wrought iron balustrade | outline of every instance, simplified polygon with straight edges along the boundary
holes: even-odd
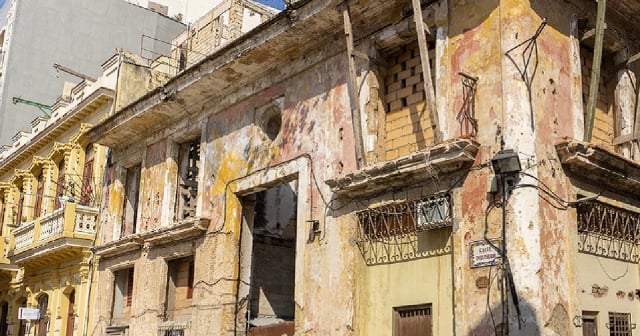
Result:
[[[449,194],[440,194],[416,200],[413,200],[400,203],[395,203],[361,211],[357,213],[359,237],[358,241],[371,241],[382,240],[390,237],[409,234],[421,231],[429,230],[452,226],[451,203]]]
[[[610,205],[595,201],[579,203],[577,207],[577,225],[579,236],[579,251],[590,254],[625,261],[637,263],[640,259],[638,252],[638,245],[640,237],[640,214]]]

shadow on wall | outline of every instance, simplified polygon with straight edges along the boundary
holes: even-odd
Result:
[[[508,324],[503,319],[503,307],[500,303],[500,292],[499,275],[497,270],[493,269],[491,275],[489,288],[483,289],[487,292],[487,304],[482,308],[478,308],[477,312],[480,317],[476,325],[472,326],[468,332],[462,334],[472,336],[492,336],[513,335],[532,336],[543,335],[542,328],[535,316],[536,309],[527,301],[523,300],[519,301],[520,316],[519,318],[511,296],[507,296],[508,304]],[[546,334],[565,335],[570,335],[569,325],[570,326],[569,316],[565,310],[558,306],[554,309],[551,319],[545,324]],[[490,299],[495,302],[490,305],[488,303]],[[548,332],[553,330],[553,334]],[[505,324],[509,327],[504,328]],[[474,317],[469,315],[470,319]]]

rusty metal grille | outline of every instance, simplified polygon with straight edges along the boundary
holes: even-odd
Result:
[[[362,211],[357,213],[359,233],[358,241],[376,241],[395,236],[409,234],[421,231],[435,229],[452,226],[451,205],[450,195],[446,194],[441,194],[422,199],[409,201],[401,203],[396,203]]]
[[[631,323],[631,314],[629,313],[609,312],[609,321],[608,326],[611,336],[632,336],[631,332],[632,328]]]
[[[591,201],[578,204],[577,208],[577,212],[579,239],[579,251],[582,252],[625,261],[637,263],[640,259],[638,255],[638,240],[640,237],[640,214],[636,213],[599,202]]]
[[[158,327],[158,336],[188,336],[187,330],[189,329],[189,323],[185,323],[169,322],[168,324],[162,325]]]

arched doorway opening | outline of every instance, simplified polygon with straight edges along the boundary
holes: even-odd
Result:
[[[8,314],[8,310],[9,306],[7,301],[3,301],[1,305],[0,312],[0,336],[7,336],[7,331],[8,327],[7,320]]]
[[[48,294],[42,294],[38,299],[38,307],[40,311],[40,317],[37,324],[37,328],[36,335],[39,336],[46,336],[47,334],[49,319],[47,315],[48,305]]]
[[[27,320],[19,320],[19,325],[18,336],[25,336],[26,334],[26,332]],[[18,307],[26,308],[27,306],[27,302],[26,298],[24,298],[20,301],[18,301]]]
[[[69,302],[68,307],[67,319],[66,336],[72,336],[74,335],[75,325],[75,290],[73,290],[69,293],[68,298]]]

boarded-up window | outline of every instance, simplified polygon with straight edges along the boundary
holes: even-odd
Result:
[[[391,160],[418,150],[422,150],[433,144],[433,133],[428,109],[425,102],[423,74],[418,43],[414,42],[401,47],[397,50],[390,52],[385,58],[388,65],[383,73],[384,79],[384,101],[386,108],[386,119],[384,124],[386,137],[384,149],[386,160]],[[433,65],[435,45],[432,41],[429,45],[430,59]],[[436,73],[431,65],[432,75]]]
[[[609,312],[609,324],[610,336],[632,336],[631,329],[632,331],[631,320],[631,313]]]
[[[139,189],[140,181],[141,165],[137,165],[127,169],[125,184],[125,194],[122,226],[123,224],[123,229],[121,230],[123,237],[137,232],[136,223],[137,225],[137,215],[138,207]]]
[[[180,145],[178,162],[179,166],[179,172],[177,184],[177,197],[176,216],[177,220],[182,220],[191,217],[195,217],[196,213],[196,202],[198,190],[198,179],[200,160],[200,140],[199,138]]]
[[[431,304],[426,305],[405,307],[394,308],[394,336],[432,336],[432,323]]]
[[[94,190],[95,184],[93,180],[93,172],[94,156],[93,143],[87,146],[85,153],[85,159],[83,171],[83,176],[81,192],[80,199],[80,204],[85,205],[93,205],[95,198],[94,194]]]

